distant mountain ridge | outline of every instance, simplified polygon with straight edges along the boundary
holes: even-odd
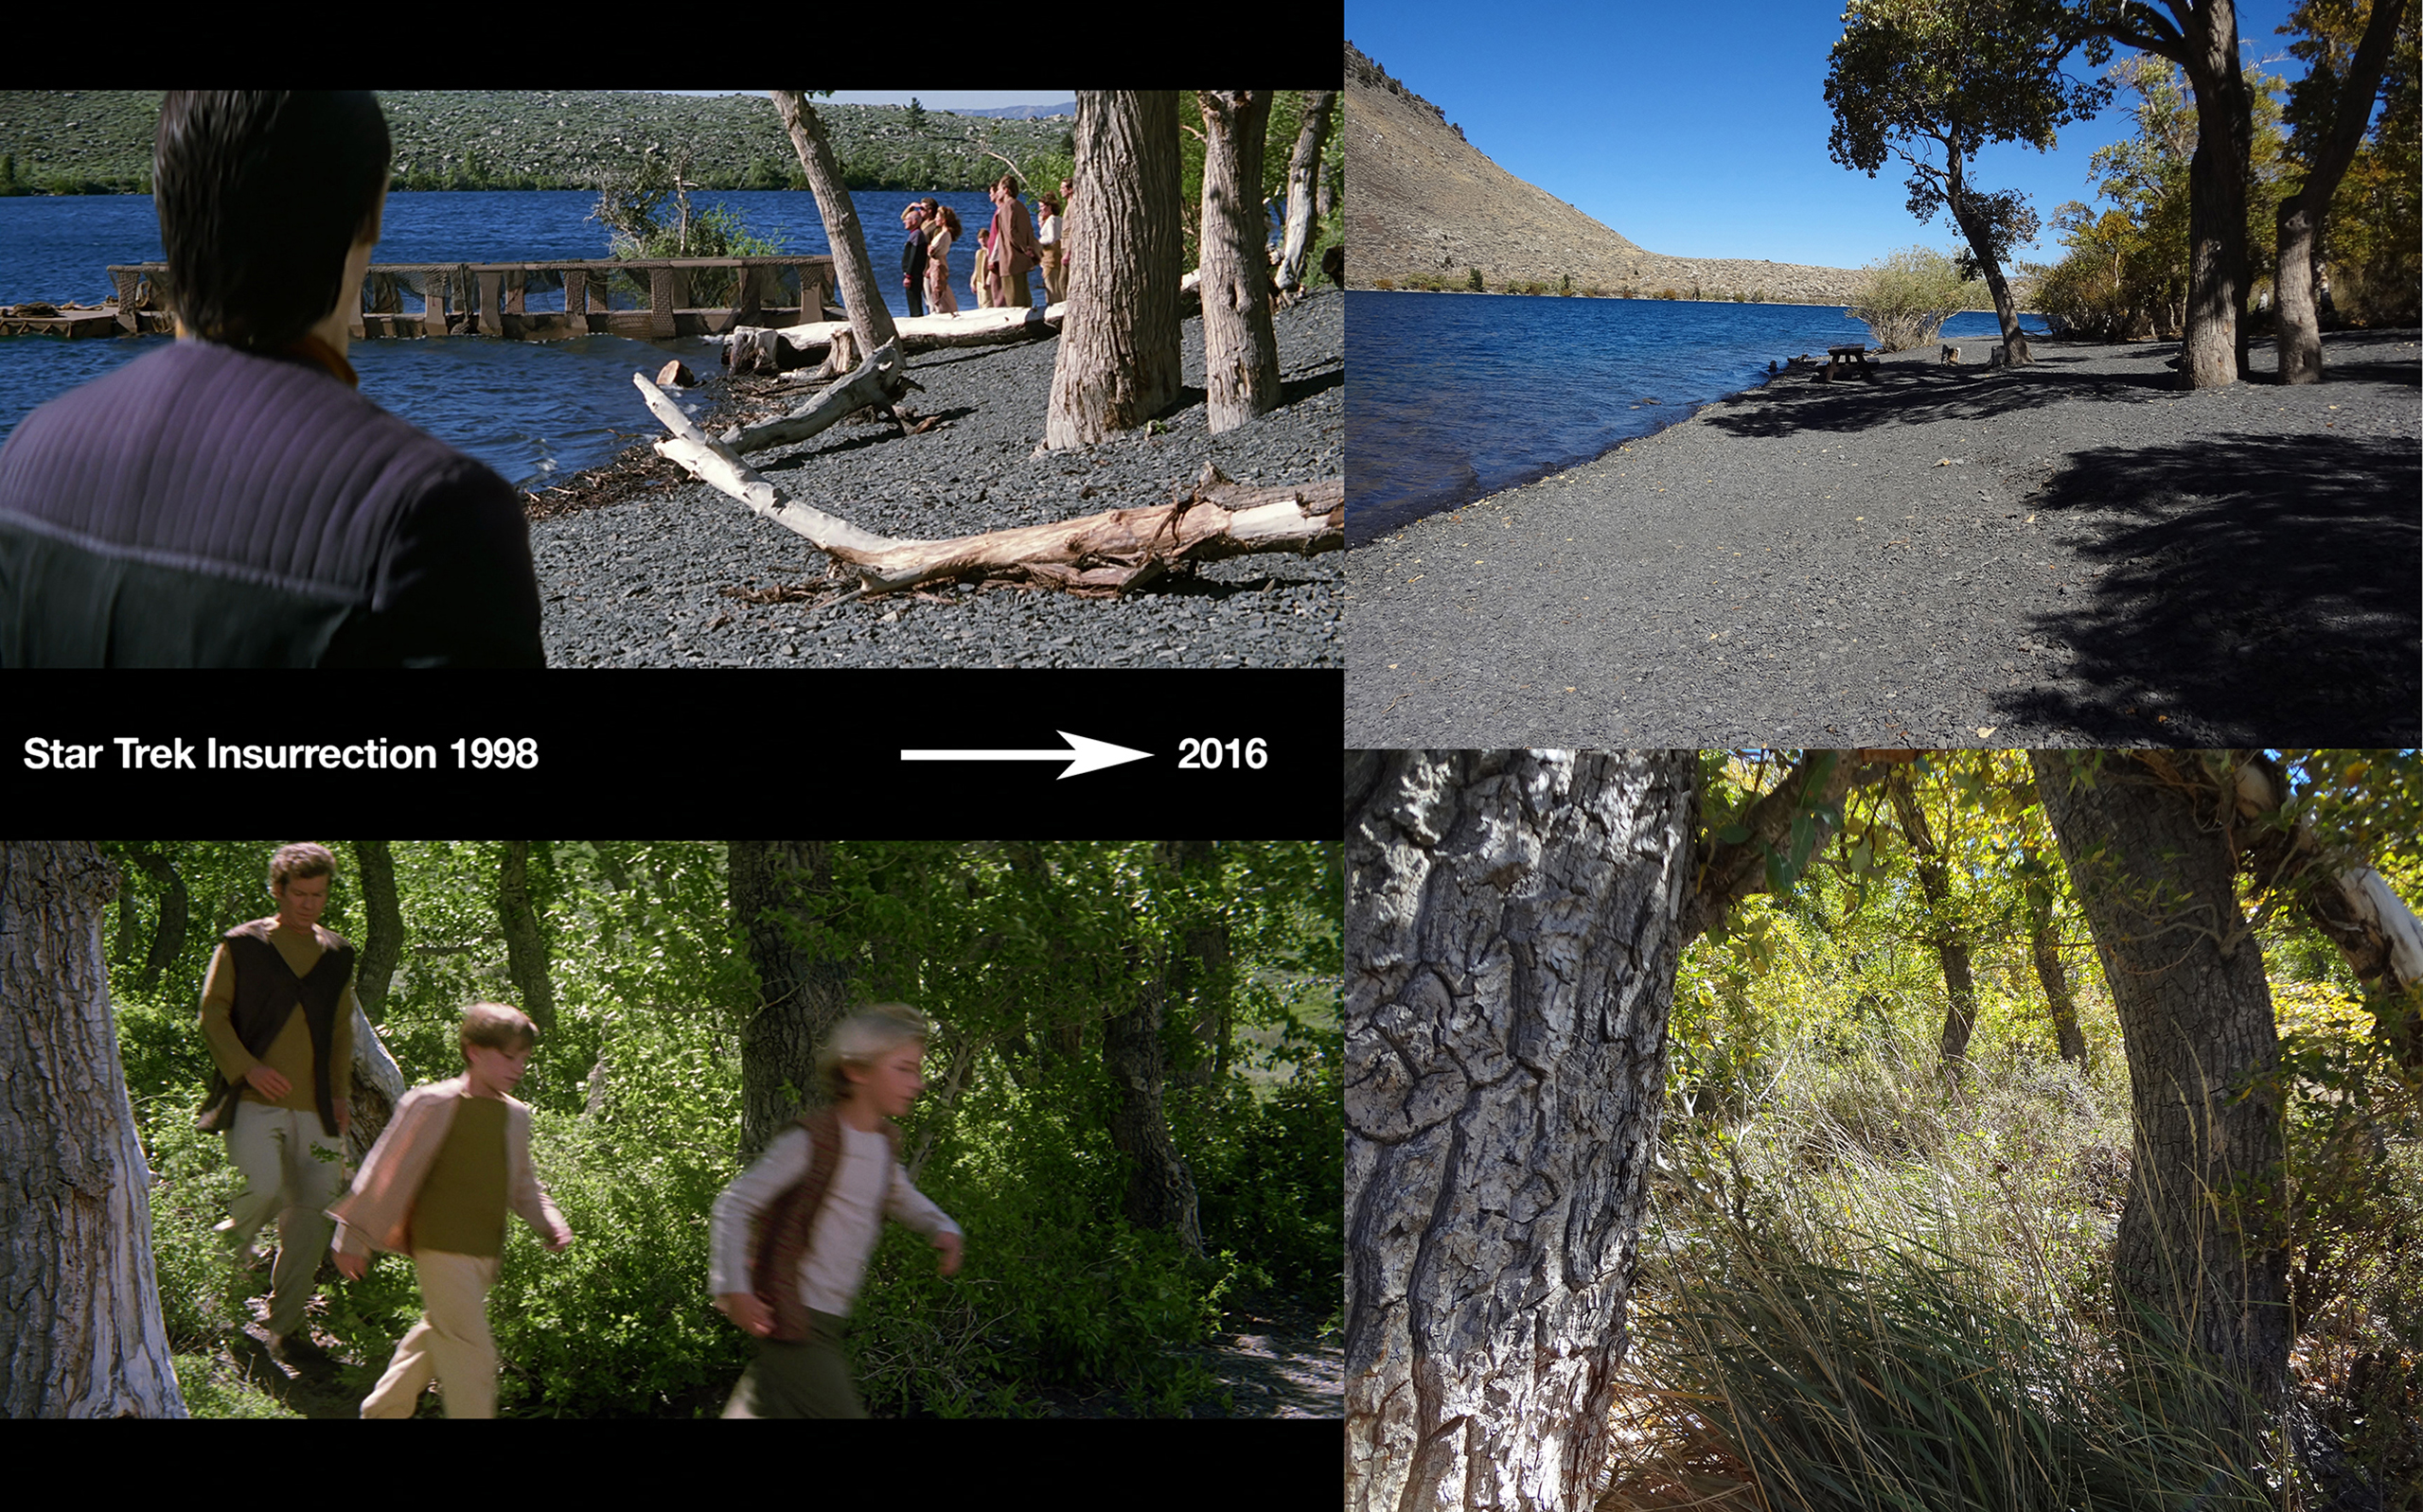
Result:
[[[1864,275],[1860,271],[1743,259],[1684,258],[1651,253],[1551,194],[1509,173],[1470,144],[1440,108],[1410,90],[1348,42],[1345,45],[1344,112],[1349,195],[1345,210],[1350,273],[1355,287],[1464,287],[1469,270],[1478,268],[1489,291],[1535,283],[1557,291],[1568,276],[1575,291],[1690,298],[1837,304],[1848,300]]]

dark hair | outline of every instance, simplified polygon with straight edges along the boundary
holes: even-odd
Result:
[[[369,92],[213,91],[168,93],[163,100],[154,147],[153,191],[175,304],[186,327],[200,337],[247,348],[275,348],[304,334],[340,302],[345,259],[354,242],[370,238],[388,177],[391,141],[376,97]]]
[[[963,230],[960,219],[951,207],[945,205],[939,207],[937,214],[948,232],[953,240],[959,239]]]
[[[329,851],[316,843],[297,842],[280,848],[273,856],[269,875],[272,892],[279,892],[290,881],[333,875],[334,858]]]

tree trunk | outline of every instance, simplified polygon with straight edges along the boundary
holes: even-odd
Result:
[[[388,841],[353,841],[366,909],[366,927],[358,964],[355,995],[370,1023],[379,1023],[403,947],[404,934]]]
[[[2314,253],[2328,204],[2368,126],[2381,75],[2392,49],[2406,0],[2373,0],[2371,15],[2345,79],[2339,81],[2338,107],[2326,137],[2314,154],[2300,192],[2280,204],[2276,210],[2275,338],[2281,383],[2318,383],[2322,375],[2322,353],[2312,280]]]
[[[2186,33],[2184,64],[2197,103],[2199,133],[2190,163],[2189,287],[2183,342],[2183,372],[2190,388],[2219,387],[2237,381],[2243,364],[2245,336],[2241,316],[2246,291],[2246,188],[2252,143],[2251,98],[2241,74],[2233,0],[2202,0]]]
[[[2063,963],[2060,958],[2053,916],[2053,891],[2049,878],[2043,876],[2042,860],[2034,847],[2022,847],[2031,874],[2023,884],[2023,894],[2028,916],[2031,956],[2055,1025],[2059,1054],[2083,1068],[2085,1064],[2083,1041]]]
[[[1320,150],[1338,91],[1329,90],[1305,93],[1298,137],[1291,158],[1287,177],[1287,207],[1276,280],[1280,290],[1291,292],[1302,287],[1308,251],[1318,231],[1316,206]]]
[[[876,283],[851,197],[816,113],[799,91],[771,91],[771,97],[809,180],[835,262],[843,303],[862,350],[872,352],[893,339],[896,332],[882,290]]]
[[[1930,930],[1947,988],[1948,1010],[1940,1040],[1941,1060],[1947,1073],[1955,1074],[1962,1068],[1975,1018],[1975,1000],[1970,949],[1961,938],[1947,870],[1940,851],[1928,827],[1905,768],[1895,773],[1886,787],[1910,847],[1930,917]]]
[[[1179,213],[1178,98],[1176,91],[1117,92],[1079,91],[1066,317],[1055,362],[1044,442],[1052,450],[1091,445],[1119,431],[1133,429],[1170,407],[1181,387],[1178,292],[1183,253]]]
[[[1173,1234],[1191,1254],[1202,1255],[1196,1191],[1190,1169],[1172,1142],[1163,1111],[1166,1061],[1160,1038],[1176,961],[1165,956],[1136,991],[1124,1011],[1105,1017],[1102,1063],[1116,1090],[1108,1126],[1114,1147],[1127,1163],[1128,1177],[1123,1210],[1129,1223]]]
[[[832,903],[829,842],[732,841],[728,853],[728,884],[734,923],[743,931],[758,983],[758,1001],[742,1032],[743,1117],[741,1153],[751,1160],[799,1111],[829,1100],[815,1073],[816,1051],[822,1038],[849,1007],[847,974],[842,963],[812,943]]]
[[[1267,220],[1261,182],[1270,91],[1204,91],[1199,94],[1206,142],[1201,207],[1201,284],[1208,429],[1214,435],[1236,428],[1277,407],[1281,396],[1280,367],[1271,313]]]
[[[522,1007],[542,1033],[552,1031],[555,1024],[555,1009],[545,937],[528,891],[526,871],[530,841],[506,841],[500,878],[499,914],[507,947],[508,972],[522,999]]]
[[[1182,933],[1183,969],[1179,976],[1184,996],[1192,1007],[1190,1067],[1180,1079],[1194,1085],[1224,1084],[1229,1063],[1235,979],[1231,965],[1231,939],[1224,906],[1215,900],[1192,908]],[[1203,889],[1197,896],[1216,900],[1220,861],[1214,841],[1182,841],[1174,846],[1179,868],[1191,884]]]
[[[136,988],[146,993],[155,986],[161,975],[177,961],[188,928],[189,891],[179,870],[168,857],[147,848],[137,853],[135,857],[161,890],[161,912]]]
[[[357,979],[353,1045],[354,1096],[346,1140],[347,1161],[358,1170],[407,1088],[406,1080],[364,1011]]]
[[[2250,1390],[2236,1426],[2242,1468],[2256,1454],[2263,1410],[2278,1402],[2285,1381],[2291,1326],[2287,1305],[2279,1052],[2260,945],[2241,913],[2235,890],[2229,788],[2202,779],[2193,761],[2039,750],[2030,754],[2045,810],[2093,932],[2120,1023],[2130,1065],[2134,1133],[2131,1186],[2115,1243],[2115,1274],[2124,1290],[2175,1321],[2213,1367]]]
[[[1625,1345],[1624,1310],[1662,1097],[1667,1026],[1693,865],[1697,761],[1694,751],[1550,752],[1351,751],[1347,757],[1346,1068],[1346,1507],[1352,1512],[1424,1508],[1586,1508],[1608,1453],[1614,1369]]]
[[[1965,190],[1960,154],[1947,142],[1948,205],[1983,273],[1994,304],[2003,336],[2005,364],[2013,366],[2032,363],[2032,356],[2005,274],[1992,250],[1991,226],[1976,214]]]
[[[90,842],[0,842],[0,1349],[7,1357],[0,1409],[8,1417],[186,1416],[158,1300],[149,1203],[150,1176],[127,1094],[110,1003],[101,920],[118,884],[114,870]]]

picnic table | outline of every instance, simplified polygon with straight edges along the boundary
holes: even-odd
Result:
[[[1840,375],[1854,372],[1863,378],[1873,380],[1876,369],[1868,362],[1865,344],[1853,343],[1828,347],[1830,361],[1828,367],[1818,375],[1818,381],[1831,381]]]

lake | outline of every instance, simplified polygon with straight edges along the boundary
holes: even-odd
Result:
[[[1348,295],[1347,323],[1351,373],[1347,407],[1349,541],[1359,545],[1410,521],[1595,459],[1620,444],[1686,418],[1699,406],[1764,382],[1770,362],[1840,344],[1873,342],[1867,328],[1836,307],[1356,290]],[[1964,312],[1943,326],[1944,341],[1996,339],[2000,328],[1990,312]],[[2021,323],[2032,334],[2047,333],[2042,318],[2028,315]]]
[[[672,355],[704,377],[719,372],[719,344],[696,338],[650,342],[594,335],[552,343],[474,338],[356,341],[346,350],[365,395],[529,489],[610,459],[633,440],[662,433],[629,381],[633,371],[654,372]],[[375,262],[503,261],[609,255],[607,232],[587,218],[595,197],[584,191],[390,192]],[[99,301],[114,295],[107,266],[163,259],[156,215],[150,196],[29,196],[0,199],[0,303]],[[38,404],[158,347],[164,337],[78,340],[0,336],[0,438]],[[752,232],[797,254],[824,255],[830,250],[812,195],[805,190],[703,191],[693,195],[694,216],[719,202],[733,207]],[[908,313],[899,285],[900,209],[923,192],[867,190],[852,196],[875,271],[895,316]],[[950,254],[963,308],[975,308],[965,289],[974,235],[993,213],[983,191],[931,191],[961,217],[966,235]],[[681,397],[695,413],[704,400],[693,390]],[[560,308],[561,292],[533,302]]]

